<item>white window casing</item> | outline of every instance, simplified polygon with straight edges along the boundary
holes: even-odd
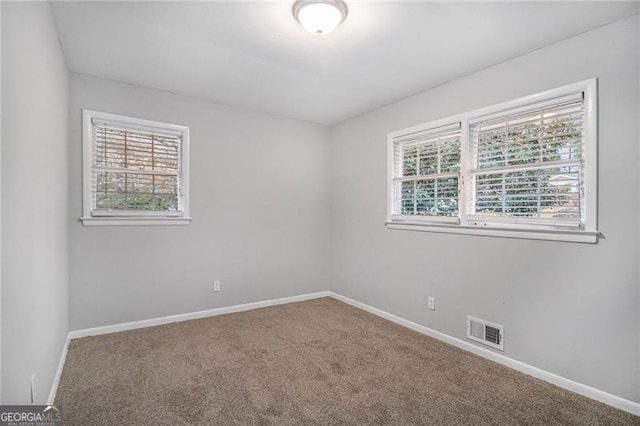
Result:
[[[394,132],[388,134],[388,207],[387,228],[395,229],[593,243],[597,240],[597,79],[593,78],[540,93]],[[445,152],[449,161],[455,157],[450,155],[451,139],[456,137],[459,142],[458,167],[443,159],[441,152],[442,140],[448,140]],[[451,184],[446,188],[444,201],[428,182],[438,182],[442,177],[457,184],[457,194]],[[421,164],[431,167],[426,174],[420,168]]]
[[[88,110],[83,110],[83,215],[81,219],[84,225],[189,225],[189,127]]]

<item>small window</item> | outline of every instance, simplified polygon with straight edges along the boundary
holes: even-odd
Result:
[[[398,219],[416,217],[427,217],[433,220],[458,221],[458,207],[459,189],[458,185],[460,166],[460,144],[461,138],[460,123],[428,130],[405,136],[394,140],[393,177],[394,194],[393,207],[393,216]]]
[[[88,225],[144,225],[189,224],[188,181],[189,133],[188,127],[93,111],[83,110],[83,198],[83,224]]]
[[[596,242],[598,233],[596,227],[597,199],[597,139],[596,80],[593,79],[403,130],[389,134],[389,211],[388,228],[400,229],[584,242]]]

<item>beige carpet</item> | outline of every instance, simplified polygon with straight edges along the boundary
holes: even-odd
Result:
[[[504,425],[603,424],[640,425],[640,418],[551,385],[422,335],[332,299],[310,301],[108,335],[78,339],[71,342],[56,400],[63,407],[66,425],[132,425],[331,424],[340,425],[367,424]]]

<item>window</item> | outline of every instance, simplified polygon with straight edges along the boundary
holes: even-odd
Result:
[[[458,185],[460,166],[460,149],[461,133],[459,123],[454,125],[437,128],[411,134],[393,140],[394,159],[393,163],[394,209],[399,218],[426,217],[448,221],[458,221],[458,204],[459,190]]]
[[[592,79],[524,98],[511,101],[389,134],[389,215],[387,226],[391,228],[443,232],[478,234],[507,237],[589,242],[597,242],[596,216],[597,140],[596,103],[596,80]]]
[[[582,166],[582,139],[584,118],[582,93],[563,99],[554,99],[549,106],[538,106],[533,109],[510,115],[501,114],[494,118],[481,120],[470,124],[470,176],[473,189],[471,193],[470,213],[473,220],[538,224],[552,224],[560,226],[579,228],[581,224],[583,191]]]
[[[189,131],[187,127],[93,111],[83,110],[83,225],[154,225],[189,224],[188,184]]]

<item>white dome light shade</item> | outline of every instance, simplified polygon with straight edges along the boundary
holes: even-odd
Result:
[[[343,0],[297,0],[293,6],[293,15],[308,32],[314,35],[325,35],[335,30],[340,23],[346,18],[347,12],[347,7]]]

